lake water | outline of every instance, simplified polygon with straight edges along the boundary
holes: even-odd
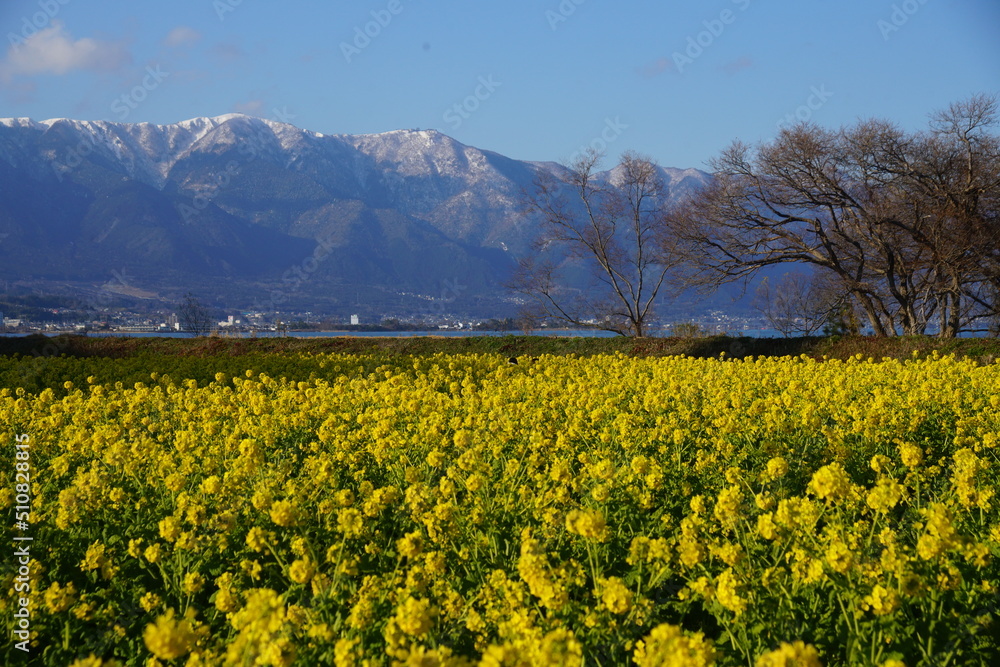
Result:
[[[424,331],[359,332],[318,332],[314,331],[279,333],[270,331],[251,334],[247,332],[220,333],[220,338],[238,338],[242,339],[287,337],[300,338],[359,337],[440,337],[499,336],[524,335],[520,332],[474,331],[468,330],[428,330]],[[614,333],[603,331],[559,329],[541,329],[530,332],[532,336],[569,337],[616,337]],[[88,332],[89,337],[145,337],[190,338],[189,334],[173,332]],[[772,330],[745,330],[742,335],[753,337],[781,337],[779,332]],[[29,334],[0,334],[0,336],[17,337]],[[60,335],[56,333],[45,333],[50,336]]]

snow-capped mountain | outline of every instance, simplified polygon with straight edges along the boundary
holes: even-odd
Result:
[[[138,288],[164,295],[206,285],[241,301],[267,302],[267,293],[280,292],[286,305],[324,296],[328,306],[339,302],[330,290],[390,294],[437,300],[445,284],[463,285],[465,298],[495,297],[515,257],[525,250],[533,235],[533,223],[523,215],[522,198],[539,171],[561,171],[560,165],[519,161],[466,145],[434,130],[402,130],[370,135],[323,135],[284,123],[236,114],[163,125],[68,120],[0,119],[0,270],[7,281],[60,281],[83,284],[107,282],[111,269],[127,271]],[[664,180],[677,195],[702,183],[706,175],[695,170],[663,169]],[[288,272],[302,274],[290,282]]]

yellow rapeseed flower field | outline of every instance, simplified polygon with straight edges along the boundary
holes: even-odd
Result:
[[[1000,516],[996,460],[1000,441],[1000,366],[940,357],[906,360],[716,359],[547,356],[515,366],[497,355],[436,355],[375,360],[361,356],[313,355],[311,379],[276,378],[252,370],[202,383],[151,368],[148,381],[0,392],[0,427],[11,451],[17,434],[30,436],[32,562],[29,593],[15,591],[17,560],[7,556],[0,564],[6,594],[0,602],[11,635],[17,598],[30,595],[31,659],[40,664],[335,665],[842,665],[999,664]],[[14,516],[15,488],[8,484],[0,503]],[[23,656],[7,641],[4,664]]]

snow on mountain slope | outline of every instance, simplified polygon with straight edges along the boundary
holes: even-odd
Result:
[[[427,221],[454,239],[498,248],[518,246],[523,239],[521,200],[540,170],[564,177],[567,169],[555,163],[523,162],[463,144],[435,130],[401,130],[365,135],[324,135],[279,122],[235,113],[212,117],[195,118],[168,125],[128,124],[103,121],[0,119],[0,158],[18,169],[46,170],[60,179],[70,176],[82,159],[99,160],[101,167],[161,190],[176,188],[198,194],[220,190],[214,180],[226,169],[243,170],[261,182],[252,187],[276,188],[275,180],[285,182],[285,189],[324,190],[330,199],[360,199],[377,208],[393,209]],[[665,168],[661,171],[667,184],[678,192],[705,181],[705,174],[696,170]],[[256,222],[266,221],[267,211],[258,210],[251,216]],[[228,209],[232,214],[247,210],[232,200]],[[602,175],[613,179],[613,170]]]

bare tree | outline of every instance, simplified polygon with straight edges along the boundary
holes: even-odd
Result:
[[[991,286],[1000,272],[1000,229],[996,205],[1000,197],[1000,162],[997,137],[985,130],[996,121],[996,100],[980,96],[934,116],[930,133],[906,134],[886,121],[870,120],[833,132],[806,123],[783,131],[776,140],[753,149],[737,141],[712,163],[716,180],[670,214],[668,230],[688,264],[687,278],[693,283],[711,287],[730,280],[750,280],[761,268],[782,263],[811,264],[821,277],[838,284],[844,297],[858,306],[876,335],[921,334],[938,317],[940,335],[949,337],[998,308]]]
[[[777,140],[754,151],[738,141],[711,163],[716,179],[670,215],[670,231],[694,270],[688,276],[696,284],[715,286],[729,280],[750,280],[761,268],[784,263],[804,263],[834,274],[848,292],[858,300],[876,333],[886,335],[887,325],[879,310],[870,248],[861,241],[862,219],[852,194],[854,183],[848,182],[836,161],[836,135],[814,126],[802,125],[783,131]]]
[[[901,198],[911,210],[910,215],[900,215],[896,223],[927,256],[941,335],[951,336],[979,320],[986,321],[1000,314],[1000,304],[996,299],[996,288],[1000,283],[1000,137],[989,132],[999,121],[996,97],[977,95],[932,115],[929,132],[917,134],[907,141],[884,147],[880,155],[880,168],[892,175],[903,192]]]
[[[207,334],[211,329],[211,319],[208,311],[194,295],[190,292],[185,295],[184,299],[178,307],[178,319],[182,329],[190,333],[195,336],[201,336]]]
[[[588,326],[627,336],[642,337],[647,335],[655,304],[665,281],[668,265],[661,244],[667,196],[666,188],[657,166],[648,158],[627,151],[607,178],[596,170],[602,155],[590,151],[572,165],[567,179],[559,180],[547,172],[541,172],[526,199],[528,209],[542,218],[544,231],[535,244],[534,253],[522,259],[510,286],[528,298],[532,315],[553,318],[578,326]],[[596,282],[594,290],[573,289],[568,286],[567,273],[572,265],[581,268]]]
[[[789,272],[773,285],[767,277],[758,285],[753,304],[764,316],[773,328],[785,336],[800,335],[808,336],[818,331],[832,319],[841,313],[845,305],[843,294],[838,285],[820,275],[812,275],[802,272]]]

